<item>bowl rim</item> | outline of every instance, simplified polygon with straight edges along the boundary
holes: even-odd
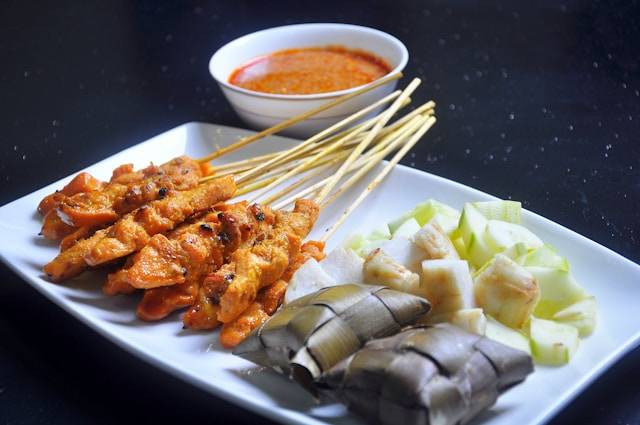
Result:
[[[215,51],[209,61],[209,72],[216,82],[224,88],[254,97],[273,99],[292,100],[314,100],[332,98],[342,96],[371,85],[385,76],[400,72],[405,68],[409,57],[408,50],[404,44],[396,37],[388,33],[374,28],[352,24],[338,23],[301,23],[295,24],[272,27],[260,30],[241,36],[226,43]],[[371,34],[376,34],[388,40],[399,50],[401,58],[397,66],[388,73],[366,84],[353,87],[337,91],[312,94],[277,94],[254,91],[233,85],[217,77],[213,70],[214,61],[217,55],[224,49],[235,43],[241,43],[244,39],[252,38],[266,32],[270,32],[280,30],[287,28],[322,27],[339,27]]]

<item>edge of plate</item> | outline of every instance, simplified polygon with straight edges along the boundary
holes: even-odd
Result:
[[[83,315],[76,311],[68,304],[59,300],[45,287],[32,282],[30,278],[19,269],[0,251],[0,259],[23,280],[59,307],[107,339],[126,351],[188,383],[194,385],[227,401],[265,417],[291,424],[305,423],[323,425],[327,423],[308,415],[283,408],[272,410],[227,390],[220,386],[214,386],[199,378],[174,367],[138,346],[122,340],[114,333],[102,328],[92,317]],[[542,423],[549,420],[578,396],[585,388],[599,377],[624,355],[637,346],[640,341],[640,332],[637,332],[596,366],[596,370],[584,376],[560,399],[533,419],[533,423]],[[560,229],[596,249],[604,251],[640,271],[640,266],[627,258],[605,246],[596,242],[541,215],[525,209],[524,214],[542,221],[546,224]],[[98,161],[105,161],[147,143],[152,143],[155,139],[191,126],[201,126],[224,127],[236,130],[247,131],[246,129],[201,122],[193,121],[184,123]],[[459,188],[478,196],[493,199],[500,199],[492,195],[458,182],[430,173],[400,164],[397,166],[410,173],[428,176]],[[0,209],[9,209],[12,205],[35,192],[57,184],[71,177],[81,169],[52,183],[3,205]]]

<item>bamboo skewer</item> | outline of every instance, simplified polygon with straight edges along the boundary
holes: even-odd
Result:
[[[262,189],[263,190],[254,196],[253,201],[266,193],[271,189],[301,171],[304,167],[314,163],[321,159],[323,157],[342,147],[345,143],[357,135],[358,134],[350,133],[342,138],[320,150],[315,154],[303,161],[298,165]],[[357,131],[363,131],[367,129],[367,127],[363,127]]]
[[[280,169],[274,170],[267,176],[261,176],[255,179],[242,183],[238,185],[238,191],[236,192],[236,196],[240,196],[253,191],[258,190],[268,185],[280,177],[281,174],[290,170],[290,167],[284,167]],[[343,160],[350,153],[347,151],[343,152],[337,153],[313,164],[309,164],[300,170],[301,173],[305,172],[309,170],[324,166],[327,164],[334,164]]]
[[[344,158],[337,158],[317,168],[317,170],[304,176],[294,183],[282,189],[278,192],[261,201],[262,204],[269,205],[276,200],[289,193],[303,184],[326,171]],[[297,194],[293,199],[289,198],[288,202],[279,204],[282,205],[276,209],[284,207],[303,195]],[[310,193],[306,189],[302,191],[306,194]],[[321,181],[326,183],[326,179]]]
[[[270,205],[274,201],[280,198],[294,190],[298,188],[310,180],[325,172],[337,163],[341,161],[344,158],[337,158],[333,160],[321,165],[317,167],[311,172],[303,176],[291,184],[287,186],[278,192],[268,197],[260,202],[261,204],[266,205]]]
[[[364,166],[379,152],[390,144],[392,144],[403,130],[402,128],[397,128],[395,131],[388,134],[384,137],[371,149],[364,154],[355,162],[351,165],[347,172],[352,172]],[[304,197],[323,188],[330,181],[331,176],[324,179],[286,199],[278,203],[274,208],[279,209],[284,207],[296,201],[296,199]],[[286,188],[271,197],[267,198],[268,202],[270,203],[291,191]],[[387,154],[391,151],[387,150]],[[397,148],[397,144],[394,148]]]
[[[257,179],[253,179],[249,181],[239,185],[237,196],[240,196],[250,192],[268,187],[273,187],[295,174],[303,173],[311,169],[316,170],[305,175],[275,194],[262,201],[263,204],[268,205],[274,201],[289,193],[344,159],[349,152],[348,150],[333,154],[321,161],[321,157],[297,166],[281,166],[271,171],[268,177],[264,175]],[[381,138],[372,149],[362,156],[361,160],[353,164],[350,172],[365,164],[368,159],[375,154],[383,149],[401,133],[405,129],[397,129],[396,131]],[[319,185],[326,184],[328,179],[324,179]],[[259,196],[255,196],[250,202],[255,202]],[[282,175],[283,170],[286,174]],[[296,173],[292,173],[295,169]],[[387,153],[390,152],[387,148]]]
[[[210,161],[223,155],[241,148],[260,139],[276,133],[321,112],[345,102],[359,95],[372,90],[394,80],[402,77],[402,72],[392,74],[388,75],[378,80],[351,93],[342,96],[334,100],[296,116],[286,120],[274,126],[247,137],[243,138],[236,142],[228,146],[218,149],[210,154],[198,160],[202,164]]]
[[[374,167],[384,159],[390,152],[399,147],[417,130],[429,117],[423,116],[417,116],[398,131],[398,134],[393,142],[388,145],[384,150],[374,155],[348,179],[340,185],[339,189],[330,195],[320,206],[321,210],[325,208],[339,197],[356,183]]]
[[[210,180],[227,175],[241,173],[252,169],[255,164],[264,162],[264,160],[272,158],[282,154],[283,151],[279,151],[272,154],[263,155],[254,161],[252,157],[250,160],[239,161],[236,163],[229,163],[235,165],[232,167],[215,167],[216,172],[213,174],[200,179],[199,183],[203,183]],[[280,165],[286,164],[290,162],[297,161],[308,158],[307,153],[314,154],[320,149],[313,148],[317,150],[310,149],[310,152],[302,152],[302,151],[288,157],[286,161],[282,161]],[[344,145],[345,148],[352,148],[356,143],[352,141]],[[250,182],[253,179],[249,179]]]
[[[226,170],[232,168],[236,168],[249,167],[256,164],[272,158],[280,154],[282,152],[278,151],[275,152],[246,159],[228,163],[224,164],[219,164],[214,167],[216,171]]]
[[[260,193],[256,194],[252,201],[254,201],[259,197],[263,195],[287,179],[293,176],[306,166],[308,164],[313,163],[324,156],[341,147],[349,145],[354,141],[350,140],[355,137],[355,133],[347,133],[344,137],[340,138],[336,141],[325,148],[318,151],[311,157],[305,160],[304,162],[283,175],[262,189]],[[364,131],[376,123],[376,118],[369,120],[361,125],[358,131]],[[401,104],[401,108],[411,101],[407,99]]]
[[[345,161],[332,178],[330,182],[326,185],[316,197],[315,200],[319,205],[331,191],[344,174],[351,164],[368,146],[395,113],[399,110],[400,106],[404,101],[421,83],[420,79],[416,78],[403,90],[402,93],[387,110],[383,112],[373,128]]]
[[[320,239],[321,242],[326,242],[333,234],[344,222],[348,217],[362,202],[382,181],[393,168],[420,139],[436,121],[436,117],[430,117],[418,130],[410,139],[394,156],[391,160],[358,197],[341,215],[337,221],[330,227]]]
[[[201,178],[200,183],[231,174],[236,174],[245,172],[251,169],[257,164],[263,163],[278,156],[282,156],[283,160],[278,162],[282,162],[309,157],[305,154],[316,154],[322,147],[332,143],[353,131],[356,128],[350,128],[330,137],[310,145],[289,156],[282,155],[290,150],[289,149],[225,164],[216,165],[215,170],[215,174]],[[432,112],[433,102],[425,104],[388,126],[381,130],[380,135],[385,134],[408,121],[408,119],[426,110]],[[361,142],[367,133],[360,134],[344,144],[344,147],[348,148],[356,145]],[[358,125],[358,129],[367,126],[377,118],[374,117]],[[411,99],[407,98],[401,107],[404,107],[411,103]]]
[[[349,116],[335,124],[299,144],[287,151],[282,153],[281,156],[275,157],[250,171],[241,175],[237,178],[237,182],[241,182],[246,179],[262,172],[262,171],[284,159],[288,156],[301,150],[312,144],[317,142],[334,133],[341,128],[361,118],[371,111],[388,102],[401,96],[400,92],[396,91],[361,110]],[[356,132],[358,127],[351,131]]]
[[[380,135],[385,135],[397,129],[401,126],[405,124],[415,117],[419,115],[434,115],[434,109],[436,105],[433,101],[428,101],[415,109],[404,116],[395,121],[381,130]]]

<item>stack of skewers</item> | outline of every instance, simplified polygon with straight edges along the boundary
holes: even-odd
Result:
[[[420,83],[416,78],[405,90],[393,93],[290,149],[213,167],[209,162],[283,128],[281,125],[237,142],[200,159],[181,156],[161,165],[134,170],[130,163],[116,168],[109,182],[101,181],[86,173],[80,173],[66,186],[43,200],[38,209],[45,216],[41,235],[60,242],[60,254],[42,268],[52,282],[64,282],[89,269],[105,267],[109,273],[102,287],[106,295],[142,293],[137,309],[138,318],[149,321],[160,320],[176,310],[187,309],[182,319],[184,327],[206,331],[222,326],[220,337],[223,346],[234,347],[270,316],[281,304],[288,279],[307,258],[322,259],[325,241],[365,197],[436,121],[433,115],[434,102],[428,102],[392,122],[393,115],[410,103],[410,96]],[[321,240],[304,242],[321,212],[392,152],[396,155],[358,199],[325,234]],[[373,110],[389,105],[380,115],[365,119]],[[284,124],[290,125],[327,105]],[[248,200],[232,200],[243,194]],[[349,95],[330,106],[353,96]]]

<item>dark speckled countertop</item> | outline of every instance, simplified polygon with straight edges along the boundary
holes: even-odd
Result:
[[[406,74],[425,80],[415,102],[434,98],[438,103],[438,124],[429,135],[431,142],[421,144],[402,162],[503,197],[522,200],[527,208],[576,231],[640,263],[640,3],[633,1],[472,2],[468,1],[272,2],[110,1],[104,2],[36,2],[4,1],[0,15],[0,127],[0,204],[4,204],[83,167],[186,121],[206,121],[242,127],[206,71],[210,55],[225,42],[258,29],[298,22],[347,22],[375,27],[400,37],[411,52]],[[141,423],[268,423],[263,419],[227,404],[165,374],[117,348],[45,300],[5,267],[0,265],[0,423],[82,424]],[[640,424],[640,349],[633,350],[555,418],[552,423]]]

